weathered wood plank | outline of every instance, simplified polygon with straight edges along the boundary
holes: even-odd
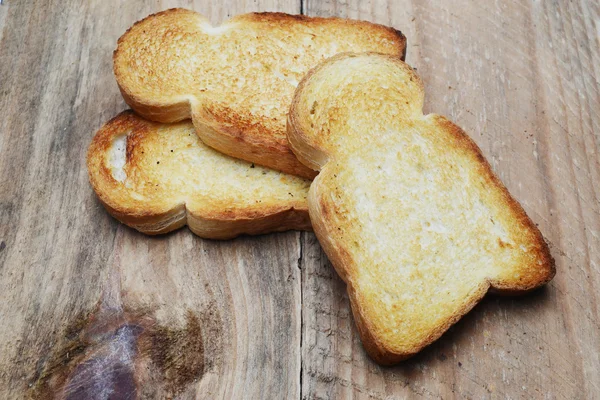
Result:
[[[385,398],[389,396],[437,398],[592,398],[600,392],[600,341],[598,303],[600,254],[599,135],[599,69],[600,55],[595,24],[600,16],[599,6],[593,1],[556,2],[474,2],[466,0],[450,3],[439,0],[419,1],[305,1],[304,8],[309,15],[334,15],[371,20],[400,28],[408,38],[408,62],[417,68],[426,85],[426,111],[448,115],[471,134],[505,184],[545,234],[557,263],[557,276],[546,290],[517,299],[489,297],[440,340],[414,359],[394,368],[381,368],[368,360],[358,341],[343,284],[333,272],[312,235],[306,234],[303,249],[303,398]]]
[[[6,17],[8,14],[8,9],[9,5],[7,4],[2,4],[1,3],[2,7],[0,7],[0,42],[2,41],[2,37],[4,32],[4,27],[6,19]]]
[[[112,54],[118,37],[134,22],[150,13],[178,5],[202,11],[216,23],[231,15],[253,10],[274,9],[298,13],[299,1],[225,1],[218,7],[211,1],[106,2],[102,1],[10,2],[0,7],[0,147],[0,268],[0,398],[49,397],[58,393],[98,397],[96,383],[124,396],[136,392],[141,398],[161,398],[178,393],[182,398],[295,398],[300,394],[300,308],[299,233],[290,233],[222,242],[203,241],[185,230],[159,238],[148,238],[117,223],[101,207],[88,184],[85,163],[86,150],[93,133],[103,122],[125,108],[112,74]],[[104,373],[93,377],[100,367]]]
[[[86,149],[94,129],[124,107],[112,75],[110,57],[118,36],[135,20],[162,9],[181,5],[204,12],[216,24],[234,14],[254,10],[300,11],[298,1],[226,1],[217,5],[207,1],[105,2],[7,2],[0,7],[0,152],[0,306],[0,397],[46,396],[69,382],[69,393],[90,394],[89,370],[81,366],[84,358],[114,366],[107,376],[124,395],[133,393],[132,379],[144,382],[137,390],[139,397],[161,397],[178,392],[182,398],[273,398],[499,397],[522,398],[593,398],[600,390],[600,343],[598,301],[600,255],[599,152],[599,51],[596,26],[600,10],[592,1],[476,3],[464,0],[451,5],[441,1],[307,1],[302,8],[311,15],[336,15],[374,20],[403,30],[409,40],[408,62],[416,66],[427,87],[426,110],[448,115],[470,132],[507,186],[520,201],[551,243],[559,272],[547,289],[522,299],[488,298],[433,346],[399,367],[382,369],[366,358],[352,321],[344,288],[311,234],[290,233],[224,242],[202,241],[184,230],[162,238],[147,238],[115,223],[99,205],[88,185],[84,162]],[[133,356],[135,367],[132,372],[115,354]]]

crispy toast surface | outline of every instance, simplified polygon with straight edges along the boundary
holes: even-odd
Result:
[[[126,111],[113,118],[98,131],[89,147],[87,165],[91,184],[103,205],[118,220],[146,234],[159,234],[168,232],[186,225],[200,237],[215,239],[226,239],[242,234],[256,234],[293,229],[306,230],[310,229],[306,198],[310,182],[302,178],[275,171],[224,155],[203,144],[195,134],[193,125],[189,121],[171,124],[156,123],[145,120],[130,111]]]
[[[214,27],[199,13],[182,9],[171,9],[148,17],[132,26],[119,40],[114,56],[114,73],[125,100],[136,112],[147,119],[162,122],[174,122],[192,117],[198,135],[204,143],[226,154],[288,173],[309,178],[314,177],[314,172],[299,162],[289,148],[285,135],[286,115],[296,86],[305,73],[324,59],[340,52],[351,51],[374,51],[404,57],[406,39],[399,31],[373,23],[335,18],[316,18],[278,13],[253,13],[236,16],[218,27]]]
[[[527,292],[548,282],[555,274],[554,261],[540,232],[494,174],[475,143],[457,126],[442,116],[422,113],[424,93],[420,79],[410,67],[398,59],[381,54],[339,54],[307,73],[296,91],[288,118],[288,136],[293,150],[302,162],[320,172],[311,185],[308,200],[313,229],[334,267],[347,284],[354,317],[366,350],[378,363],[391,364],[412,356],[435,340],[491,290],[512,294]]]

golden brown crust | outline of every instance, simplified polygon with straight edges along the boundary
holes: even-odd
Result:
[[[207,144],[225,154],[309,179],[315,177],[315,172],[297,160],[285,140],[285,115],[295,84],[310,67],[339,51],[377,51],[403,58],[406,51],[406,39],[399,30],[372,23],[335,18],[322,18],[290,15],[281,13],[254,13],[237,16],[226,22],[219,28],[210,27],[207,20],[198,13],[182,9],[171,9],[149,16],[133,25],[120,39],[113,55],[115,76],[126,103],[144,118],[160,122],[175,122],[192,117],[199,136]],[[207,65],[192,60],[181,70],[163,64],[182,65],[180,52],[166,57],[162,45],[174,51],[180,46],[183,54],[193,60],[211,60]],[[256,54],[240,54],[239,43],[244,42],[243,49],[256,47]],[[152,59],[166,58],[158,68]],[[219,64],[219,60],[223,54],[232,59]],[[217,107],[220,101],[229,107]],[[282,42],[290,49],[280,49]],[[319,41],[315,45],[310,41],[315,38]]]
[[[523,294],[547,283],[555,274],[554,261],[539,230],[494,173],[478,147],[463,130],[445,118],[437,115],[422,116],[423,85],[412,69],[396,59],[376,54],[341,54],[319,65],[309,72],[298,86],[288,117],[288,136],[292,149],[303,163],[322,172],[312,183],[308,196],[309,211],[314,231],[330,261],[347,286],[353,314],[365,349],[374,360],[383,365],[391,365],[412,356],[439,338],[447,329],[475,306],[488,290],[506,294]],[[375,301],[360,288],[361,272],[374,267],[358,263],[358,254],[363,254],[373,243],[361,243],[362,237],[349,234],[347,228],[356,229],[364,223],[351,218],[358,211],[348,208],[351,201],[344,204],[339,195],[338,185],[345,183],[343,194],[354,192],[353,182],[341,181],[342,168],[349,168],[341,160],[357,161],[358,153],[342,153],[344,147],[352,148],[354,152],[366,152],[371,141],[356,137],[349,126],[336,124],[352,116],[355,124],[361,111],[360,106],[352,107],[353,98],[345,96],[343,105],[330,101],[332,92],[342,93],[342,86],[330,87],[333,77],[353,73],[350,58],[361,57],[360,63],[374,64],[367,69],[372,79],[379,67],[386,71],[401,71],[402,79],[396,82],[390,74],[380,80],[391,87],[408,84],[412,91],[406,100],[407,109],[403,118],[394,110],[390,121],[401,119],[407,127],[417,118],[423,128],[411,125],[411,129],[433,129],[438,133],[431,140],[444,136],[444,153],[449,148],[460,157],[477,179],[472,185],[482,185],[481,189],[472,189],[493,200],[478,200],[497,210],[497,215],[507,221],[506,227],[514,240],[498,238],[496,244],[504,258],[508,252],[513,259],[506,270],[491,269],[478,281],[473,283],[457,308],[445,313],[443,318],[427,330],[425,335],[411,341],[412,332],[406,332],[398,337],[404,341],[400,346],[366,307]],[[370,123],[376,125],[371,131],[397,129],[402,124],[378,124],[390,116],[380,111]],[[353,88],[358,93],[381,90],[374,82],[370,88],[363,87]],[[380,91],[374,98],[361,104],[371,104],[385,96]],[[384,261],[379,259],[369,259],[369,264],[376,265]],[[357,86],[363,83],[361,74],[355,76]],[[370,131],[366,124],[358,130],[362,133]],[[343,139],[336,141],[335,133],[344,133]],[[383,149],[394,148],[393,138]],[[350,147],[354,141],[360,141],[363,145]],[[352,246],[359,246],[362,250],[354,251]],[[411,109],[410,101],[419,106]],[[498,262],[507,263],[505,259],[498,258]],[[337,128],[347,131],[332,132]],[[402,108],[404,101],[396,103]],[[390,228],[382,226],[381,232]],[[383,281],[393,278],[384,276]]]
[[[259,121],[251,120],[240,115],[223,112],[209,112],[204,108],[200,110],[202,117],[195,113],[192,119],[197,132],[202,132],[201,138],[205,144],[227,155],[238,158],[239,154],[244,154],[244,159],[281,171],[308,179],[312,179],[316,176],[316,172],[300,163],[289,147],[287,140],[277,140],[263,141],[258,133],[266,131],[267,127]]]
[[[254,201],[250,199],[233,206],[228,198],[220,198],[220,192],[213,185],[210,191],[186,188],[184,183],[175,183],[184,178],[191,168],[175,157],[164,175],[152,175],[147,159],[156,156],[164,160],[159,153],[163,147],[176,148],[182,134],[181,129],[191,130],[191,124],[185,123],[170,125],[148,122],[127,110],[107,122],[94,137],[88,150],[87,163],[90,182],[100,201],[110,214],[122,222],[144,233],[152,235],[170,232],[187,224],[193,232],[202,237],[214,239],[228,239],[241,234],[257,234],[294,229],[311,230],[306,201],[302,198],[308,184],[297,178],[266,170],[264,176],[252,169],[255,178],[236,178],[237,172],[222,179],[237,179],[241,187],[250,180],[255,191],[263,176],[265,189],[258,192],[262,195]],[[198,166],[203,161],[214,164],[214,170],[222,174],[235,169],[240,169],[246,163],[215,154],[211,149],[208,159],[200,150],[201,145],[195,137],[178,151],[171,150],[172,157],[183,156],[192,157]],[[126,134],[125,164],[123,169],[128,175],[125,181],[118,181],[113,174],[110,159],[115,140]],[[173,139],[157,140],[159,130],[173,134]],[[289,183],[279,183],[273,180],[279,177]],[[192,207],[185,207],[189,200],[193,202]],[[215,182],[219,183],[219,177],[211,177]],[[281,191],[290,190],[289,196]],[[207,170],[206,175],[216,172]],[[300,194],[295,199],[293,193]]]

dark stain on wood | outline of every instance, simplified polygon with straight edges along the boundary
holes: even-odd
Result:
[[[204,370],[204,353],[201,324],[197,316],[188,309],[186,317],[186,326],[182,329],[175,329],[163,326],[157,326],[149,330],[141,337],[138,345],[141,353],[149,356],[152,362],[160,371],[165,383],[167,391],[172,394],[178,394],[189,384],[201,378]]]
[[[99,306],[96,311],[79,315],[64,329],[61,340],[50,354],[42,356],[38,361],[35,375],[29,384],[31,398],[40,399],[56,398],[63,399],[109,399],[136,398],[139,387],[143,385],[147,376],[138,372],[137,364],[145,364],[151,369],[157,371],[161,381],[164,393],[175,396],[185,390],[190,383],[197,382],[204,372],[204,351],[200,319],[189,309],[186,314],[184,327],[161,326],[147,311],[107,310]]]
[[[136,392],[136,383],[132,361],[136,356],[135,348],[137,337],[142,330],[140,326],[133,324],[126,324],[121,326],[116,330],[105,336],[105,340],[100,343],[92,354],[76,365],[72,373],[69,377],[62,391],[66,400],[83,399],[118,399],[135,398]]]

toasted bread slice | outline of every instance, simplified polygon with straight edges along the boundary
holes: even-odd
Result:
[[[293,229],[304,230],[310,229],[306,198],[310,181],[255,165],[221,154],[201,143],[190,121],[173,124],[165,124],[149,122],[128,111],[120,114],[102,127],[95,136],[89,148],[87,162],[91,184],[103,205],[118,220],[144,233],[153,235],[169,232],[187,224],[194,233],[204,238],[225,239],[242,234],[256,234]]]
[[[114,73],[125,100],[137,113],[148,119],[161,122],[175,122],[191,117],[198,133],[204,143],[228,155],[309,179],[316,174],[298,161],[290,150],[285,135],[286,114],[298,82],[308,70],[326,58],[343,51],[374,51],[404,57],[406,38],[397,30],[372,23],[334,18],[315,18],[277,13],[253,13],[236,16],[219,27],[212,27],[206,18],[195,12],[182,9],[171,9],[148,17],[132,26],[119,40],[114,56]]]
[[[424,94],[422,82],[410,67],[396,58],[377,54],[342,54],[322,63],[303,79],[295,93],[288,120],[288,136],[293,150],[303,163],[321,172],[311,185],[308,200],[313,229],[335,268],[347,284],[353,313],[366,350],[380,364],[392,364],[413,355],[435,340],[480,300],[489,289],[515,294],[529,291],[549,281],[555,275],[554,262],[540,232],[494,174],[475,143],[457,126],[442,116],[422,113]]]

